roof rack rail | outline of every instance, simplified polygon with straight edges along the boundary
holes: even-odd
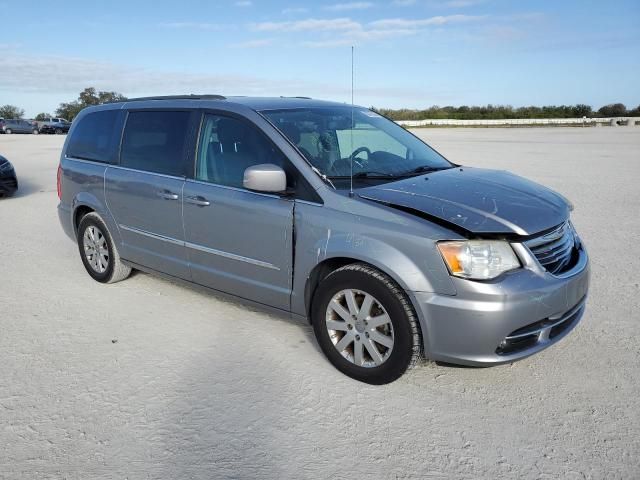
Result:
[[[226,97],[221,95],[209,94],[201,95],[191,94],[189,95],[180,95],[160,96],[142,97],[134,98],[130,98],[124,101],[135,101],[158,100],[179,100],[183,99],[188,100],[226,100]]]
[[[313,98],[306,96],[280,96],[280,98],[290,98],[303,99],[307,99],[311,100]]]

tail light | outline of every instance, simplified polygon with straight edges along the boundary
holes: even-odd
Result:
[[[59,200],[61,200],[62,192],[61,180],[62,172],[61,164],[58,165],[57,174],[57,193]]]

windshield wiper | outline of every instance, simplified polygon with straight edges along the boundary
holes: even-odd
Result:
[[[354,174],[352,178],[393,178],[396,176],[394,175],[389,173],[383,172],[367,171],[365,172],[359,172]]]
[[[426,165],[422,165],[411,170],[397,174],[397,176],[402,177],[406,177],[428,173],[441,170],[446,169],[446,167],[434,167]]]
[[[366,172],[362,172],[354,173],[352,178],[356,179],[390,179],[398,177],[393,174],[382,172],[368,171]],[[336,179],[347,179],[351,178],[349,175],[341,175],[339,176],[329,176],[329,178]]]
[[[447,167],[434,167],[423,165],[407,171],[398,173],[393,173],[373,171],[360,172],[352,174],[354,179],[393,179],[404,178],[432,172],[447,169]],[[341,176],[329,176],[329,178],[336,179],[347,179],[351,177],[348,175],[343,175]]]

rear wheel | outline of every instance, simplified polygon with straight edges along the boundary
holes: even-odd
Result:
[[[312,319],[315,335],[324,353],[336,368],[352,378],[371,384],[385,384],[396,380],[409,368],[415,365],[421,357],[421,339],[416,315],[404,291],[388,276],[366,264],[351,264],[334,271],[322,281],[314,298],[312,308]]]
[[[55,130],[55,134],[58,135],[59,135],[63,134],[63,130],[59,128],[56,128]]]
[[[10,134],[14,133],[12,131],[12,129],[8,128],[6,130],[5,128],[5,132],[6,134]]]
[[[84,216],[80,222],[77,235],[77,241],[81,258],[86,270],[92,278],[102,283],[114,283],[123,280],[129,276],[131,268],[122,262],[108,229],[98,214],[91,212]]]

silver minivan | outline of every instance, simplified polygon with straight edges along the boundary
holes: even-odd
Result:
[[[80,256],[90,277],[107,284],[125,279],[134,268],[194,283],[311,322],[320,347],[337,370],[363,382],[381,384],[395,380],[423,356],[436,361],[475,366],[513,362],[555,344],[576,326],[583,314],[589,283],[588,255],[570,220],[571,204],[558,193],[507,172],[466,167],[452,163],[399,125],[366,108],[302,98],[252,98],[209,95],[136,99],[87,108],[75,120],[63,149],[58,172],[59,216],[63,229],[78,244]]]

